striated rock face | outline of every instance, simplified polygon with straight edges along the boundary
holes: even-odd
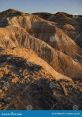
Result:
[[[24,29],[12,27],[12,28],[7,27],[9,28],[1,29],[0,33],[1,31],[1,37],[2,37],[0,41],[2,49],[3,48],[14,48],[19,47],[28,48],[34,50],[38,55],[40,57],[47,62],[57,71],[64,74],[65,75],[66,75],[73,78],[74,79],[78,79],[78,76],[81,80],[82,72],[82,67],[78,62],[74,60],[70,57],[66,55],[60,51],[57,50],[53,48],[48,44],[43,41],[41,41],[41,40],[31,36],[32,35],[27,34],[29,33],[24,30]],[[78,57],[80,58],[79,55]],[[3,38],[4,36],[4,40]]]
[[[8,10],[0,13],[0,98],[1,102],[0,105],[0,109],[73,109],[73,105],[78,105],[80,110],[81,109],[82,109],[81,101],[82,95],[82,54],[81,31],[82,27],[81,22],[81,16],[73,16],[65,13],[61,13],[59,12],[55,14],[45,13],[36,13],[30,14],[24,13],[11,9]]]

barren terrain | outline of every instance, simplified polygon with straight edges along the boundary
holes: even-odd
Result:
[[[25,13],[12,9],[8,9],[8,10],[1,12],[0,13],[0,109],[3,110],[9,110],[14,109],[16,110],[21,109],[26,110],[45,109],[43,110],[50,109],[48,110],[55,109],[59,109],[61,110],[66,109],[70,110],[75,108],[73,107],[77,107],[78,109],[82,109],[82,16],[79,15],[77,16],[61,12],[55,13],[57,14],[45,13]]]

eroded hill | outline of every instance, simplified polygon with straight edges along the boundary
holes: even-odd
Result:
[[[30,105],[31,109],[73,109],[73,105],[78,105],[80,110],[82,107],[81,105],[82,101],[82,58],[81,35],[81,16],[75,16],[64,13],[48,14],[50,13],[33,13],[35,14],[24,13],[11,9],[8,10],[0,13],[0,82],[1,86],[0,91],[0,101],[1,99],[0,109],[28,109]],[[77,31],[79,34],[77,38],[76,35],[77,36]],[[75,31],[75,35],[74,34]]]

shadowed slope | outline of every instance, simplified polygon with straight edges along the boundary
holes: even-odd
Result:
[[[22,49],[18,48],[19,49],[7,49],[6,51],[0,52],[0,88],[1,86],[0,93],[0,101],[1,99],[0,109],[24,109],[28,110],[30,105],[30,109],[72,109],[73,105],[78,104],[80,109],[82,108],[80,104],[81,96],[80,92],[81,92],[80,88],[82,87],[78,87],[78,84],[76,85],[75,86],[74,82],[65,76],[62,76],[62,75],[55,72],[49,65],[39,58],[38,58],[36,54],[30,50],[26,49]],[[48,67],[51,71],[50,74],[48,69]],[[58,74],[59,76],[61,78],[58,78]],[[51,84],[54,83],[54,85]],[[78,101],[78,102],[75,101],[79,100]],[[31,58],[33,57],[34,59]],[[38,65],[37,63],[38,60]],[[78,98],[73,98],[76,97]],[[24,54],[24,58],[23,56]],[[70,89],[71,87],[71,91]],[[63,101],[64,99],[64,103]],[[61,105],[62,103],[62,107]]]

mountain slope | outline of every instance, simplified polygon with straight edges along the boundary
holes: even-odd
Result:
[[[0,92],[0,98],[1,100],[0,109],[55,109],[73,109],[73,105],[78,105],[80,110],[81,108],[82,110],[82,104],[81,106],[82,98],[82,56],[81,35],[81,31],[82,27],[81,22],[81,16],[75,16],[65,13],[59,12],[55,14],[45,13],[32,13],[34,14],[24,13],[13,9],[9,9],[0,13],[0,87],[1,85]],[[77,37],[78,31],[80,35]]]
[[[77,78],[81,79],[82,73],[82,67],[77,61],[73,62],[75,61],[70,57],[61,52],[54,49],[46,43],[45,42],[33,37],[27,33],[24,29],[13,27],[7,27],[9,28],[1,29],[0,33],[1,37],[0,41],[2,49],[3,48],[14,48],[18,47],[29,48],[35,51],[38,55],[40,57],[47,62],[58,72],[63,73],[63,74],[73,78],[75,79],[79,79]],[[5,31],[5,36],[4,34]]]
[[[80,102],[82,96],[81,95],[81,86],[79,87],[69,78],[60,74],[55,72],[48,64],[39,58],[37,56],[34,52],[28,49],[23,49],[25,48],[19,49],[21,48],[18,48],[14,49],[10,49],[4,50],[1,52],[0,53],[0,87],[1,87],[0,92],[0,100],[2,100],[0,105],[0,109],[26,109],[24,110],[32,109],[72,109],[73,105],[78,104],[79,104],[79,109],[82,106]],[[73,98],[76,97],[79,96],[79,100],[77,98]],[[76,102],[77,100],[79,101],[77,102]],[[37,63],[38,60],[38,65]],[[64,103],[63,101],[64,99]]]

